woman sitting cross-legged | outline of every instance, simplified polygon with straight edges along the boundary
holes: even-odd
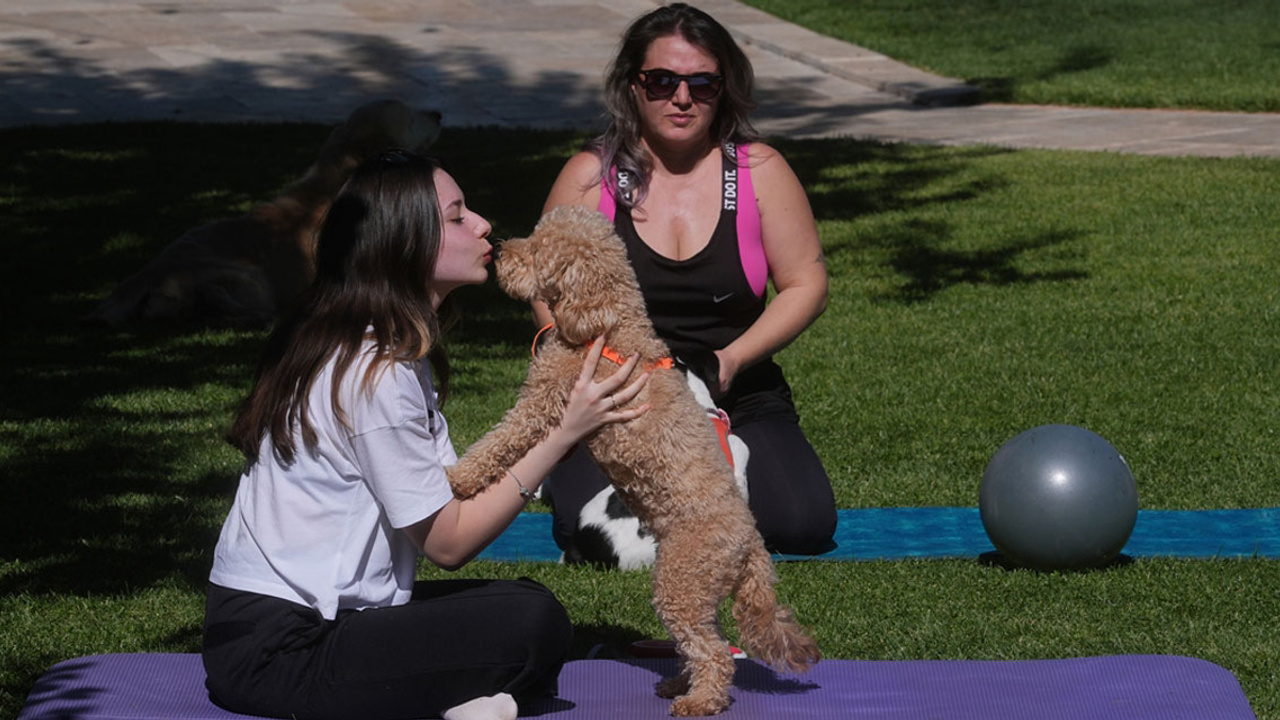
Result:
[[[614,410],[639,393],[648,376],[623,387],[636,359],[598,383],[591,378],[603,344],[595,343],[556,428],[485,491],[463,502],[453,495],[444,469],[456,461],[442,410],[449,378],[436,313],[453,289],[485,281],[491,254],[488,222],[467,207],[460,188],[434,161],[401,151],[388,151],[358,167],[332,205],[318,238],[316,278],[295,310],[271,333],[250,394],[240,410],[228,438],[246,456],[246,467],[216,547],[207,600],[202,654],[211,698],[221,706],[243,714],[304,719],[444,717],[448,720],[514,719],[519,702],[552,695],[573,634],[565,609],[549,590],[532,581],[414,581],[418,555],[448,570],[469,562],[519,514],[558,458],[601,425],[636,418],[648,409]]]

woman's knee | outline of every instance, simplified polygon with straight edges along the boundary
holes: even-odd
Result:
[[[757,526],[770,551],[788,554],[811,555],[827,552],[834,548],[833,536],[836,528],[836,514],[834,504],[825,500],[811,499],[806,502],[773,502],[758,504],[752,503]]]
[[[557,692],[557,679],[561,668],[568,658],[571,648],[573,632],[567,610],[547,588],[526,578],[510,582],[520,607],[507,614],[508,622],[504,641],[510,643],[509,650],[514,650],[521,659],[522,667],[506,681],[502,689],[523,703],[537,698],[551,696]]]
[[[779,529],[773,532],[761,532],[767,547],[771,552],[798,555],[816,555],[828,552],[834,549],[833,531],[794,526]]]
[[[518,637],[523,638],[532,656],[539,656],[560,659],[567,655],[572,639],[573,629],[567,610],[549,589],[537,582],[527,578],[511,581],[497,581],[507,586],[518,599],[507,617],[513,638]]]

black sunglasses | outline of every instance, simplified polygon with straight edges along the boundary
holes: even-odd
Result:
[[[718,97],[722,87],[722,75],[704,72],[687,75],[678,74],[666,69],[653,69],[651,70],[642,70],[637,73],[638,80],[650,100],[668,99],[675,94],[681,82],[687,83],[690,95],[695,101],[708,102]]]

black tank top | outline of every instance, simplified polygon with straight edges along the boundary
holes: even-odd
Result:
[[[745,332],[761,315],[765,306],[765,299],[755,295],[743,269],[738,246],[736,184],[737,166],[722,156],[722,201],[718,222],[708,244],[692,257],[682,260],[665,257],[648,246],[638,235],[629,208],[619,203],[616,213],[615,227],[626,248],[644,296],[649,315],[659,336],[664,339],[677,357],[683,353],[713,351],[725,347]]]
[[[740,205],[758,213],[753,197],[750,203],[737,203],[737,165],[722,154],[721,213],[709,243],[693,257],[678,261],[657,253],[638,236],[629,207],[618,202],[614,216],[615,230],[624,243],[656,331],[677,358],[700,358],[731,343],[744,333],[762,314],[766,303],[764,293],[757,296],[747,276],[739,250],[737,214]],[[766,416],[796,418],[790,390],[779,367],[769,357],[738,374],[728,395],[716,399],[738,424]],[[623,193],[629,184],[624,172],[614,180]],[[610,192],[607,182],[601,192]]]

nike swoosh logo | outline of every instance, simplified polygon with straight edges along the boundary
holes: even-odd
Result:
[[[718,304],[732,297],[735,293],[732,292],[722,296],[713,296],[713,302]]]

